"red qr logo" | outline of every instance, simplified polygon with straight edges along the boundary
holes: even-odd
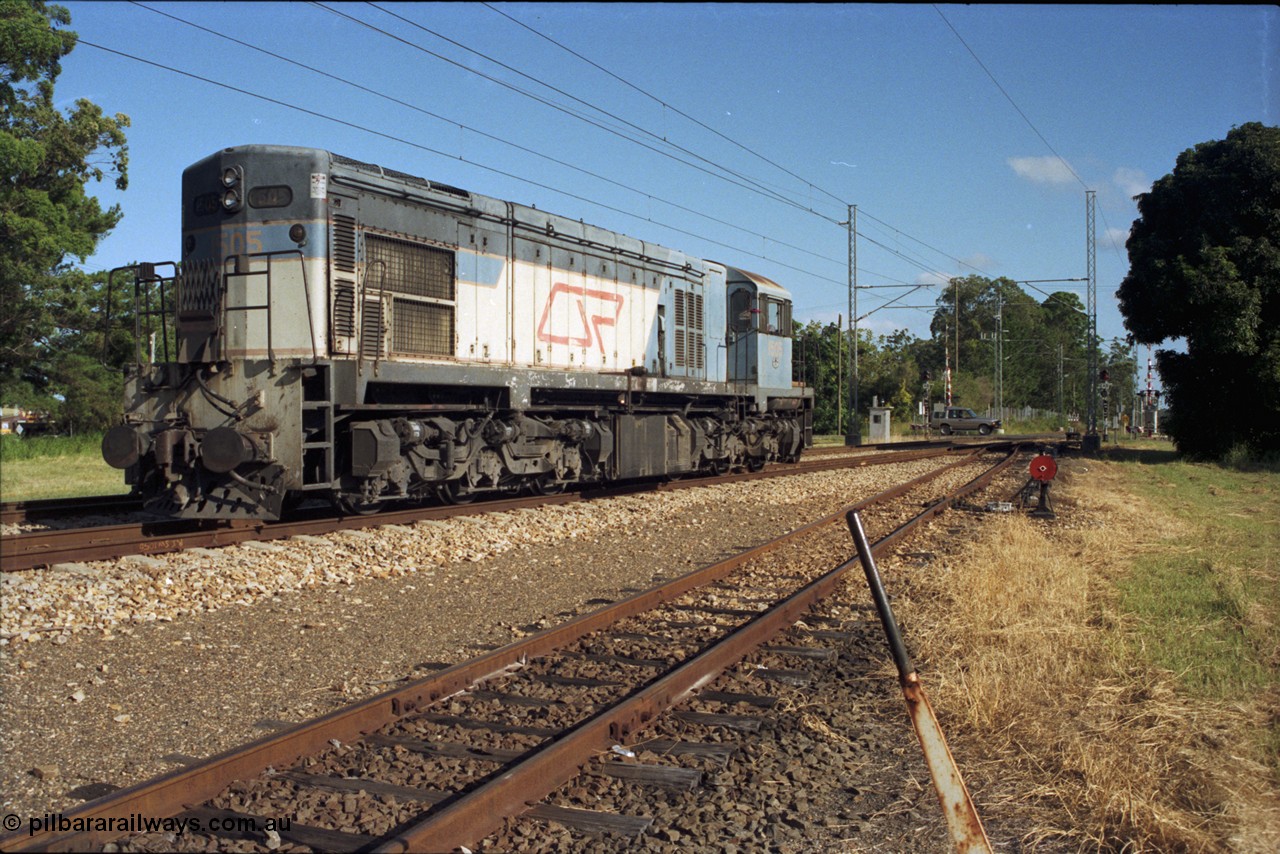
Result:
[[[536,337],[540,341],[552,344],[577,345],[584,347],[596,346],[601,353],[605,353],[605,346],[600,326],[614,326],[622,310],[624,299],[622,295],[557,282],[551,290],[540,319]],[[574,300],[581,323],[581,334],[555,335],[547,328],[551,322],[556,301],[563,295]],[[586,302],[587,298],[597,299],[606,304],[613,303],[613,314],[588,314]]]

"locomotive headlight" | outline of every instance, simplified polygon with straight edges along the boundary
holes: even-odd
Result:
[[[238,210],[241,206],[241,198],[237,189],[227,189],[222,196],[222,207],[225,212],[233,212]]]
[[[234,167],[228,167],[224,169],[221,177],[221,181],[224,187],[230,188],[235,186],[239,181],[239,171]]]
[[[300,246],[306,242],[306,229],[300,224],[293,224],[289,231],[289,236],[291,240]]]

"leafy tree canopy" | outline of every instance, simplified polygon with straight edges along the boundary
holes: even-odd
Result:
[[[1220,456],[1238,444],[1259,452],[1280,446],[1280,128],[1249,122],[1230,131],[1225,139],[1198,144],[1179,155],[1173,172],[1156,181],[1151,191],[1138,197],[1139,218],[1135,221],[1127,244],[1131,267],[1117,294],[1125,323],[1137,343],[1154,344],[1183,339],[1186,353],[1164,348],[1156,354],[1173,418],[1172,434],[1181,451],[1193,456]]]
[[[51,396],[66,401],[90,399],[78,375],[74,394],[58,377],[67,373],[50,369],[54,355],[101,353],[101,339],[66,334],[81,327],[62,313],[59,307],[74,306],[81,314],[85,302],[99,302],[100,279],[72,272],[70,259],[86,259],[122,217],[118,205],[104,210],[97,199],[86,193],[86,184],[112,176],[118,190],[127,187],[127,149],[124,130],[130,124],[127,115],[109,116],[89,100],[81,99],[65,114],[54,107],[54,87],[62,59],[75,47],[76,35],[63,28],[71,22],[67,9],[35,0],[0,0],[0,176],[0,273],[0,383],[8,404],[47,406]],[[64,349],[56,353],[51,348],[55,342]]]

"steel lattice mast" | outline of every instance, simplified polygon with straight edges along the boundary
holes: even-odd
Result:
[[[1087,291],[1088,340],[1087,349],[1088,394],[1087,399],[1087,434],[1096,437],[1097,433],[1098,355],[1097,351],[1096,254],[1096,191],[1086,189]]]

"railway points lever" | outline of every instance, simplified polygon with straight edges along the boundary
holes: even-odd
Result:
[[[993,854],[990,843],[915,669],[911,661],[880,577],[858,511],[852,510],[846,517],[889,646],[898,670],[906,704],[943,810],[950,836],[959,854]]]

